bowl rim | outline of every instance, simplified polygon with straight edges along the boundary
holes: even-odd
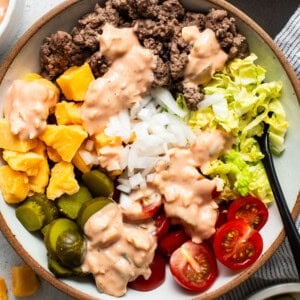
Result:
[[[285,71],[295,92],[296,97],[300,106],[300,82],[292,67],[283,53],[273,40],[256,22],[235,6],[223,0],[204,0],[211,6],[216,6],[225,9],[233,16],[238,18],[259,35],[273,52]],[[13,233],[6,223],[0,210],[0,229],[5,237],[18,254],[27,264],[31,266],[36,273],[56,288],[69,295],[78,299],[88,300],[97,299],[89,295],[82,291],[76,290],[66,283],[54,277],[52,273],[41,266],[23,247],[15,238]],[[17,41],[5,57],[0,67],[0,85],[9,68],[15,58],[25,45],[28,40],[44,25],[54,17],[59,14],[64,10],[84,0],[66,0],[53,8],[38,19]],[[260,258],[260,259],[247,269],[239,273],[239,275],[231,281],[213,291],[204,292],[194,297],[194,299],[214,299],[228,292],[250,277],[254,273],[263,266],[284,240],[285,235],[283,229],[272,244]],[[300,190],[292,210],[292,217],[295,219],[300,210]],[[14,4],[15,4],[15,0],[9,0]]]
[[[10,22],[12,14],[13,14],[14,9],[17,9],[17,5],[16,1],[18,0],[9,0],[8,3],[8,5],[2,21],[0,24],[0,37],[4,33],[8,26]]]
[[[298,282],[286,282],[284,283],[280,283],[268,286],[253,293],[247,300],[260,300],[275,296],[278,296],[286,294],[295,294],[300,295],[300,283]]]

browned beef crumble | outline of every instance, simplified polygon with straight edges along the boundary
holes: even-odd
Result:
[[[250,54],[246,38],[237,31],[235,19],[229,16],[226,10],[212,9],[206,14],[185,11],[178,0],[107,0],[103,6],[96,4],[94,11],[82,17],[70,33],[59,31],[44,39],[40,51],[40,58],[43,75],[50,79],[54,79],[71,66],[80,65],[87,61],[90,65],[96,78],[102,76],[108,70],[110,63],[100,54],[99,36],[102,32],[102,25],[107,22],[119,27],[134,27],[137,36],[141,44],[152,51],[156,58],[156,65],[153,70],[154,76],[153,87],[160,86],[169,88],[174,94],[179,92],[184,95],[189,109],[195,110],[204,96],[200,88],[193,88],[183,83],[183,74],[188,58],[190,47],[182,38],[181,29],[185,26],[196,25],[202,32],[206,27],[213,30],[223,50],[228,54],[230,59],[236,57],[243,58]]]

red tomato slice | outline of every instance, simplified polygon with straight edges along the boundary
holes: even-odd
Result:
[[[165,272],[166,262],[164,258],[158,253],[156,253],[154,257],[153,261],[150,266],[151,271],[151,275],[147,280],[142,276],[137,277],[134,281],[128,283],[128,286],[133,289],[140,291],[147,291],[155,289],[163,283],[165,279]]]
[[[259,232],[255,230],[242,220],[233,220],[235,221],[230,221],[224,224],[216,231],[214,239],[213,244],[214,251],[216,256],[219,261],[229,268],[233,270],[240,270],[245,268],[251,265],[255,262],[262,252],[263,248],[263,241],[261,236]]]
[[[220,194],[220,192],[216,190],[218,189],[216,187],[212,190],[211,195],[213,199],[217,198]]]
[[[219,207],[218,217],[215,225],[215,229],[217,229],[222,226],[222,225],[228,221],[227,216],[227,210]],[[205,241],[208,245],[212,246],[215,234],[215,233]]]
[[[215,257],[211,251],[208,246],[203,243],[199,244],[194,243],[191,241],[187,241],[171,255],[170,260],[170,269],[173,276],[177,283],[186,289],[191,291],[195,291],[200,292],[204,291],[210,287],[218,276],[218,271]]]
[[[166,216],[163,210],[161,211],[160,211],[154,216],[155,234],[158,240],[159,240],[165,235],[166,235],[169,230],[170,226],[170,219],[166,217]]]
[[[143,198],[137,199],[138,200],[132,202],[132,204],[125,208],[126,207],[120,206],[122,207],[122,211],[125,218],[131,221],[138,221],[148,219],[154,216],[159,210],[162,204],[162,198],[160,195],[154,194],[156,195],[147,198]]]
[[[225,223],[228,221],[228,215],[227,217],[228,211],[228,207],[223,205],[224,206],[219,206],[218,216],[215,226],[216,229],[220,227]]]
[[[166,235],[162,237],[158,244],[158,248],[161,252],[163,254],[168,257],[178,248],[185,242],[190,239],[188,235],[187,235],[183,229],[176,229],[178,230],[171,231]]]
[[[267,221],[268,217],[268,209],[264,203],[260,200],[254,197],[250,196],[245,196],[247,197],[242,197],[232,202],[228,210],[228,220],[235,220],[242,219],[254,229],[259,230],[264,226]]]

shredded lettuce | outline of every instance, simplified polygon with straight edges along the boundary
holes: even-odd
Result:
[[[252,138],[246,139],[246,144],[239,148],[238,150],[234,148],[230,150],[223,156],[219,159],[213,161],[202,170],[205,175],[214,177],[218,177],[222,179],[227,187],[226,193],[227,193],[227,199],[235,199],[237,193],[242,196],[245,196],[249,194],[263,200],[266,203],[273,201],[274,197],[268,181],[264,167],[261,161],[263,157],[256,140]],[[231,189],[232,194],[227,192]]]
[[[199,104],[199,109],[190,113],[188,124],[193,128],[211,129],[220,128],[230,133],[239,140],[243,140],[254,136],[258,136],[262,135],[264,123],[269,124],[270,142],[270,147],[274,154],[279,155],[284,149],[284,139],[288,126],[286,119],[285,113],[279,100],[282,88],[282,82],[278,81],[264,82],[266,71],[260,66],[254,63],[257,58],[255,54],[251,54],[246,59],[235,59],[226,66],[223,71],[215,74],[210,82],[203,90],[205,94],[204,103],[208,102],[216,94],[218,100],[210,105]]]
[[[255,63],[256,55],[252,53],[244,59],[235,59],[228,63],[222,71],[214,74],[210,83],[203,88],[205,96],[203,101],[199,105],[197,111],[191,111],[185,119],[193,129],[221,129],[233,135],[234,139],[233,149],[219,159],[212,162],[204,171],[205,175],[221,177],[225,183],[228,196],[228,186],[233,195],[245,195],[250,194],[258,197],[265,202],[273,201],[273,195],[261,160],[263,156],[254,137],[262,135],[265,124],[269,125],[270,148],[273,154],[280,155],[284,150],[284,139],[288,126],[285,113],[280,100],[282,85],[281,81],[265,82],[266,69]],[[186,109],[181,95],[178,101],[183,109]]]

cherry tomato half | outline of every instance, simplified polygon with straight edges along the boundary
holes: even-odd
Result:
[[[158,248],[161,252],[163,254],[168,257],[178,248],[185,242],[190,239],[188,235],[187,235],[183,229],[176,229],[178,230],[170,231],[169,233],[162,237],[158,244]]]
[[[125,218],[131,221],[138,221],[148,219],[154,216],[159,210],[162,204],[162,199],[161,195],[154,194],[156,195],[152,195],[149,197],[142,197],[133,201],[132,205],[126,206],[128,207],[121,206],[122,208],[122,212]]]
[[[232,202],[229,207],[227,216],[228,220],[235,220],[242,219],[254,229],[259,230],[264,226],[267,221],[268,217],[268,209],[264,203],[260,200],[254,197],[250,196],[245,196],[247,197],[242,197]]]
[[[209,288],[213,283],[218,275],[218,271],[215,257],[211,251],[208,246],[203,243],[197,244],[191,241],[187,241],[171,255],[170,260],[170,269],[173,276],[177,283],[186,289],[192,291],[202,292]]]
[[[214,237],[213,246],[215,254],[218,260],[223,264],[229,268],[233,270],[241,270],[251,265],[255,262],[262,252],[263,246],[263,241],[261,236],[259,232],[255,230],[242,220],[233,220],[235,221],[230,221],[222,225],[216,232]]]
[[[220,227],[225,223],[228,221],[228,216],[227,218],[228,212],[228,207],[223,206],[219,206],[218,213],[217,221],[216,222],[215,227],[216,229]]]
[[[128,283],[128,286],[133,289],[140,291],[147,291],[155,289],[163,283],[165,279],[165,274],[166,262],[164,258],[158,253],[156,253],[152,262],[150,266],[151,271],[151,275],[147,280],[142,276],[137,277],[134,281]]]
[[[170,226],[170,219],[167,217],[166,216],[163,210],[161,210],[153,217],[154,221],[155,229],[155,234],[158,240],[159,240],[168,233]]]
[[[228,221],[227,216],[227,210],[219,207],[219,210],[217,220],[215,226],[216,231],[219,227],[220,227],[225,223]],[[215,234],[215,233],[207,239],[206,240],[205,242],[211,246],[212,246]]]

